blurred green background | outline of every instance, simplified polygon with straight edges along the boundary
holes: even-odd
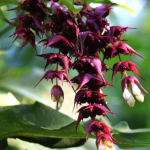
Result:
[[[13,38],[8,36],[13,34],[15,30],[15,27],[8,24],[6,20],[2,19],[0,22],[0,104],[1,106],[17,104],[21,103],[22,104],[32,103],[32,100],[36,100],[48,105],[54,107],[52,100],[51,102],[50,90],[52,86],[51,82],[43,81],[34,89],[35,84],[38,82],[43,75],[45,62],[44,59],[36,57],[33,48],[31,48],[29,44],[23,48],[24,49],[19,50],[22,41],[18,40],[13,43]],[[114,6],[108,18],[108,22],[110,23],[110,26],[127,26],[136,28],[138,29],[129,30],[123,34],[123,39],[126,39],[128,44],[146,59],[143,59],[137,56],[132,55],[131,57],[126,55],[126,56],[121,55],[122,61],[131,60],[140,67],[139,72],[146,80],[146,82],[140,78],[134,73],[128,73],[137,77],[141,83],[144,88],[149,92],[150,78],[150,52],[149,54],[150,46],[150,1],[148,0],[122,0],[121,3],[129,6],[135,10],[137,16],[133,16],[129,10],[119,7]],[[121,84],[121,76],[119,72],[114,79],[114,84],[115,88],[112,87],[104,88],[103,91],[104,94],[108,95],[106,98],[108,102],[108,105],[115,114],[116,118],[110,116],[110,120],[113,127],[121,121],[126,121],[131,129],[146,128],[150,128],[150,95],[145,93],[145,98],[144,103],[136,102],[134,107],[132,108],[125,104],[122,95]],[[64,83],[65,100],[62,107],[60,111],[75,119],[78,117],[72,111],[73,106],[74,94],[70,87],[68,83]],[[50,148],[46,148],[37,144],[34,144],[21,141],[22,140],[9,139],[9,147],[5,150],[20,150],[27,149],[31,150],[38,149],[47,150]],[[121,136],[128,139],[133,140],[150,143],[150,132],[134,134],[121,134]],[[16,12],[10,11],[12,12],[7,11],[8,8],[12,8],[15,6],[1,6],[0,17],[5,18],[9,20],[17,16]],[[86,144],[79,148],[77,148],[81,150],[88,149],[96,150],[95,140],[90,140]],[[111,60],[105,61],[106,64],[111,67],[118,61],[118,58],[114,58]],[[110,83],[112,83],[111,79],[112,71],[109,71],[105,73]],[[75,71],[70,71],[69,75],[71,79],[76,73]],[[150,148],[137,148],[137,150],[143,149],[146,150],[150,149]],[[49,48],[46,52],[51,52],[54,50]],[[38,47],[38,52],[41,53],[41,47]],[[70,148],[69,150],[77,149],[75,148]],[[115,149],[119,149],[117,145]],[[52,65],[49,69],[54,67]],[[39,40],[37,37],[37,43]],[[43,51],[45,54],[45,49]]]

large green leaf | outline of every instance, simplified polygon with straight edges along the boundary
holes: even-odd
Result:
[[[8,5],[17,4],[17,0],[0,0],[0,6]]]
[[[44,137],[61,138],[85,138],[86,135],[85,130],[81,125],[79,125],[78,130],[79,131],[75,132],[76,122],[74,122],[69,125],[64,127],[57,130],[50,130],[43,128],[37,126],[32,123],[29,122],[24,119],[15,113],[11,110],[5,110],[7,111],[2,111],[0,114],[0,125],[1,123],[0,130],[0,139],[2,139],[10,137],[18,136],[33,137]]]
[[[136,141],[131,141],[124,139],[118,135],[114,134],[116,135],[113,135],[113,136],[116,140],[120,142],[120,144],[117,144],[118,147],[124,149],[134,148],[145,147],[150,147],[150,143],[143,143]]]
[[[74,122],[62,128],[53,130],[49,130],[45,128],[36,126],[36,125],[27,121],[15,113],[10,109],[8,110],[2,111],[0,114],[0,125],[1,123],[0,130],[0,139],[5,139],[9,137],[19,137],[24,140],[41,144],[45,146],[52,147],[68,147],[78,145],[78,146],[84,143],[85,141],[85,137],[86,135],[85,130],[80,124],[77,132],[75,132],[76,122]],[[45,142],[45,138],[42,137],[46,137],[47,143]],[[45,120],[48,118],[43,118],[43,122]],[[52,144],[47,145],[49,141]],[[88,136],[91,137],[93,136]]]
[[[80,128],[76,134],[75,130],[76,122],[74,122],[74,120],[67,116],[55,110],[50,107],[40,103],[39,102],[35,102],[34,104],[23,105],[19,105],[6,107],[0,107],[0,118],[1,120],[1,116],[9,119],[6,122],[6,129],[5,133],[8,130],[7,134],[1,137],[1,127],[0,130],[0,138],[9,137],[13,137],[21,139],[27,141],[40,144],[47,147],[54,148],[58,148],[71,147],[83,145],[85,141],[85,132],[84,128],[80,125]],[[5,111],[7,114],[11,112],[13,116],[6,117],[4,113]],[[19,128],[18,129],[17,131],[13,131],[16,130],[15,126]],[[69,131],[68,136],[66,132],[68,129]],[[65,126],[67,126],[66,128],[60,129]],[[14,123],[14,126],[11,126],[11,124],[13,125]]]
[[[38,102],[33,103],[35,104],[19,105],[13,106],[1,107],[0,106],[0,111],[2,111],[6,110],[11,109],[20,116],[26,120],[33,123],[34,124],[38,126],[43,127],[49,129],[58,129],[67,125],[73,122],[74,120],[71,118],[50,107]]]

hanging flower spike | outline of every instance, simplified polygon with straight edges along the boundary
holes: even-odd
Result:
[[[133,76],[130,76],[126,77],[122,80],[121,85],[123,93],[123,97],[125,101],[126,100],[129,106],[132,107],[134,106],[135,102],[135,100],[131,93],[130,87],[132,87],[132,91],[138,101],[143,102],[144,100],[144,95],[138,87],[137,84],[147,93],[148,93],[142,86],[137,78]]]
[[[115,150],[115,147],[114,147],[112,138],[108,135],[106,134],[100,134],[100,135],[96,137],[96,142],[97,150]],[[114,143],[118,143],[120,142],[116,142]]]
[[[56,110],[59,110],[61,107],[64,100],[64,94],[62,88],[58,85],[54,85],[51,90],[51,97],[54,103],[55,101],[56,103]]]

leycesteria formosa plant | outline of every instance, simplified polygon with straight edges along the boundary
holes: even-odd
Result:
[[[89,134],[93,133],[96,137],[96,145],[98,150],[114,149],[113,143],[120,143],[114,139],[111,133],[112,129],[107,125],[105,123],[96,121],[96,116],[99,115],[108,118],[107,113],[111,114],[115,117],[114,113],[109,108],[104,98],[106,93],[102,94],[103,87],[113,86],[108,81],[105,76],[104,72],[109,71],[111,68],[105,63],[105,59],[113,59],[113,57],[118,57],[120,61],[113,65],[112,81],[116,73],[120,72],[122,77],[125,76],[121,82],[121,86],[123,91],[123,97],[130,107],[134,107],[135,101],[133,94],[138,101],[143,102],[145,95],[140,91],[139,87],[147,93],[147,92],[142,86],[136,77],[127,75],[127,71],[131,71],[135,73],[143,79],[137,70],[138,66],[130,61],[121,61],[121,55],[137,55],[143,58],[140,54],[138,54],[135,50],[125,43],[126,40],[122,39],[122,35],[126,30],[135,28],[119,26],[110,26],[107,20],[107,17],[111,10],[113,5],[106,5],[105,3],[98,7],[93,8],[84,1],[84,3],[74,2],[74,4],[83,6],[82,10],[79,13],[75,14],[64,5],[56,0],[47,1],[51,7],[47,7],[45,0],[41,1],[37,0],[18,0],[19,6],[10,10],[24,11],[28,13],[16,17],[14,19],[19,21],[15,31],[12,35],[17,39],[22,39],[23,41],[21,48],[29,43],[34,48],[37,57],[43,57],[46,61],[45,70],[49,65],[56,64],[55,70],[48,70],[36,85],[36,86],[44,79],[53,81],[54,77],[56,82],[51,91],[51,96],[54,102],[56,102],[56,108],[58,111],[61,107],[64,99],[64,93],[62,88],[58,84],[58,79],[63,83],[64,80],[68,82],[76,94],[74,100],[74,106],[86,103],[86,105],[82,107],[77,111],[78,115],[76,131],[81,120],[90,117],[91,121],[86,127],[87,138]],[[36,49],[35,38],[37,34],[41,39],[38,44],[43,46],[45,49],[52,48],[58,49],[57,53],[52,53],[38,54]],[[69,69],[77,70],[78,74],[75,78],[69,79],[68,72]],[[75,90],[73,86],[74,82],[79,85]],[[59,64],[62,68],[62,70],[58,69]],[[100,54],[104,57],[100,59]]]

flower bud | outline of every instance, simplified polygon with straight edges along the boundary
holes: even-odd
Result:
[[[64,94],[62,88],[58,85],[54,85],[51,90],[51,97],[54,103],[55,101],[56,105],[56,110],[59,110],[61,108],[64,98]]]

